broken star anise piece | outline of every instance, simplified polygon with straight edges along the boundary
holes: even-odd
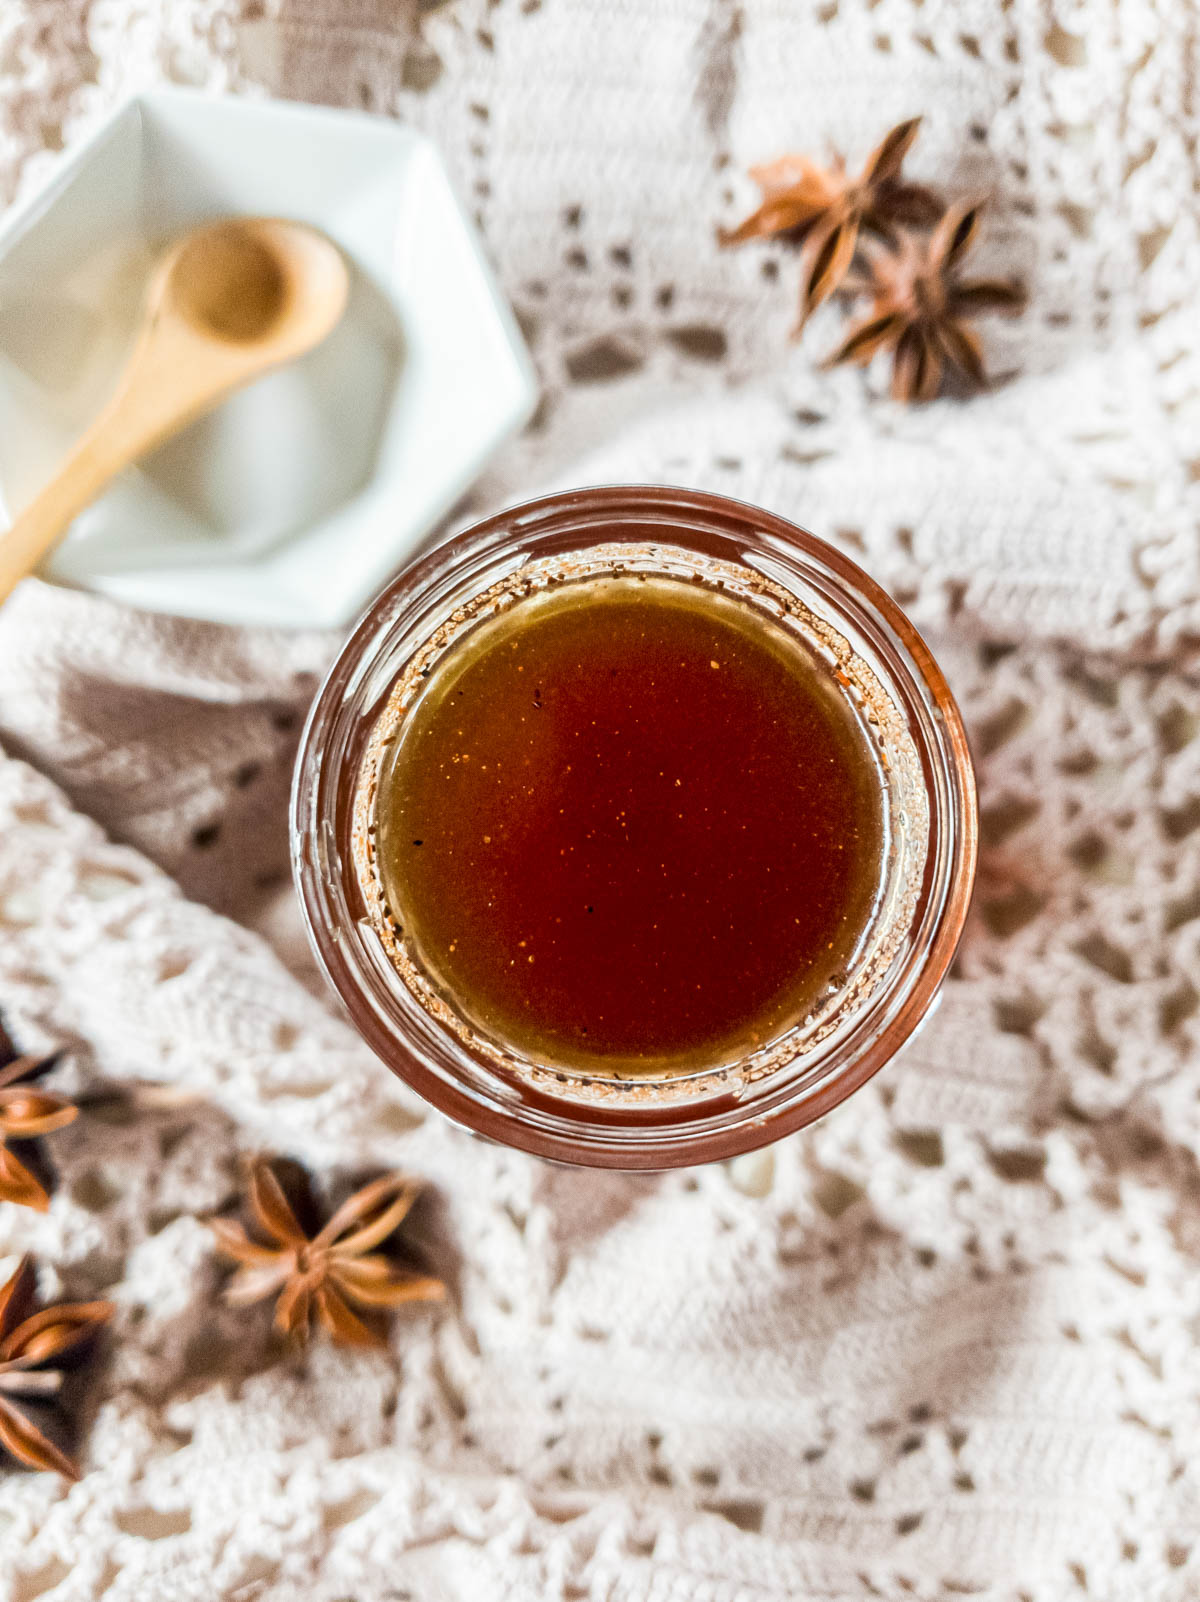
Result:
[[[56,1471],[73,1480],[80,1477],[76,1465],[47,1432],[60,1400],[67,1371],[84,1359],[93,1340],[114,1313],[113,1304],[105,1301],[59,1304],[39,1308],[32,1259],[26,1255],[0,1292],[0,1447],[24,1465],[37,1470]]]
[[[34,1087],[35,1083],[58,1063],[59,1053],[44,1057],[20,1056],[6,1062],[0,1069],[0,1201],[9,1201],[43,1211],[49,1207],[49,1197],[43,1184],[9,1146],[8,1142],[33,1140],[66,1126],[76,1118],[78,1109],[62,1095]]]
[[[940,212],[940,201],[930,189],[902,181],[901,167],[919,129],[920,117],[899,124],[883,139],[855,178],[847,174],[843,157],[836,155],[832,166],[825,169],[802,155],[789,155],[749,171],[763,193],[762,204],[736,228],[719,231],[720,242],[728,247],[756,238],[787,234],[804,239],[800,309],[797,332],[801,331],[811,312],[841,286],[853,262],[862,228],[892,240],[899,226],[930,224]]]
[[[304,1228],[270,1160],[258,1159],[251,1168],[248,1203],[257,1240],[238,1223],[225,1219],[211,1220],[219,1251],[240,1265],[224,1291],[230,1305],[247,1305],[278,1293],[274,1324],[281,1333],[303,1340],[309,1336],[314,1321],[339,1344],[363,1346],[386,1345],[374,1314],[412,1301],[435,1300],[445,1295],[442,1281],[401,1267],[376,1249],[393,1236],[421,1190],[420,1184],[397,1174],[385,1176],[359,1189],[313,1234]],[[368,1314],[361,1319],[354,1307]]]
[[[828,359],[828,366],[847,362],[865,367],[880,350],[893,351],[892,397],[903,402],[932,400],[938,393],[947,367],[958,372],[978,388],[986,383],[982,349],[967,320],[986,311],[1016,312],[1024,305],[1024,292],[1015,281],[999,279],[963,280],[960,267],[978,232],[980,204],[965,204],[950,207],[926,242],[905,233],[895,251],[873,255],[866,287],[874,299],[870,313],[851,327],[842,343]]]

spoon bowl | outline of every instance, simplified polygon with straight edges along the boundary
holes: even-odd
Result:
[[[335,327],[345,308],[349,280],[344,258],[332,241],[309,226],[281,219],[249,218],[222,221],[187,234],[163,260],[150,293],[166,309],[181,317],[198,335],[232,345],[253,346],[260,352],[273,345],[311,349]]]

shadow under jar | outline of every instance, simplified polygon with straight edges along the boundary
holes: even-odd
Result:
[[[960,937],[975,871],[975,787],[961,720],[943,677],[913,626],[866,574],[825,543],[768,512],[700,492],[633,487],[577,490],[513,508],[461,534],[405,571],[365,615],[334,665],[308,718],[292,802],[292,863],[317,958],[362,1033],[387,1066],[450,1117],[481,1134],[551,1159],[596,1166],[651,1169],[722,1159],[775,1140],[833,1108],[891,1058],[930,1010]]]

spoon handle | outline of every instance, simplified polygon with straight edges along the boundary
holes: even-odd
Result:
[[[123,469],[255,375],[248,365],[183,334],[152,327],[131,360],[115,394],[84,434],[55,476],[0,536],[0,605],[6,600],[21,579],[33,572],[63,537],[72,522]]]
[[[76,516],[89,505],[112,476],[113,469],[102,452],[97,451],[97,442],[90,430],[55,477],[20,514],[10,528],[0,538],[0,603],[6,600],[21,579],[34,571],[56,545]]]

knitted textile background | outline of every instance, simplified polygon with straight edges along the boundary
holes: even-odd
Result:
[[[1186,1602],[1200,1594],[1200,674],[1199,13],[1172,0],[0,0],[0,198],[13,199],[133,88],[164,80],[359,106],[411,120],[440,142],[530,339],[546,392],[537,420],[474,494],[469,515],[554,484],[645,478],[714,488],[760,502],[835,540],[889,587],[925,630],[963,704],[980,766],[984,853],[972,924],[940,1010],[900,1061],[818,1127],[731,1165],[648,1178],[563,1171],[470,1139],[410,1100],[338,1017],[298,940],[283,811],[299,722],[337,640],[177,622],[29,582],[0,616],[0,1002],[22,1044],[70,1043],[74,1088],[138,1079],[170,1088],[136,1117],[86,1115],[53,1142],[62,1182],[48,1216],[0,1206],[0,1258],[34,1249],[50,1291],[117,1302],[111,1358],[98,1377],[83,1482],[0,1474],[0,1598],[54,1602],[786,1602],[884,1597]],[[798,268],[782,247],[719,253],[713,231],[753,203],[746,166],[791,148],[861,158],[892,122],[926,113],[911,171],[955,193],[994,192],[979,266],[1022,273],[1032,294],[1025,317],[985,328],[994,391],[902,411],[880,375],[819,371],[838,316],[822,312],[802,351],[788,346]],[[384,1162],[431,1179],[424,1227],[453,1292],[446,1309],[396,1319],[389,1356],[332,1350],[271,1362],[267,1313],[224,1310],[206,1216],[232,1198],[244,1155],[265,1146],[303,1158],[326,1180]]]

